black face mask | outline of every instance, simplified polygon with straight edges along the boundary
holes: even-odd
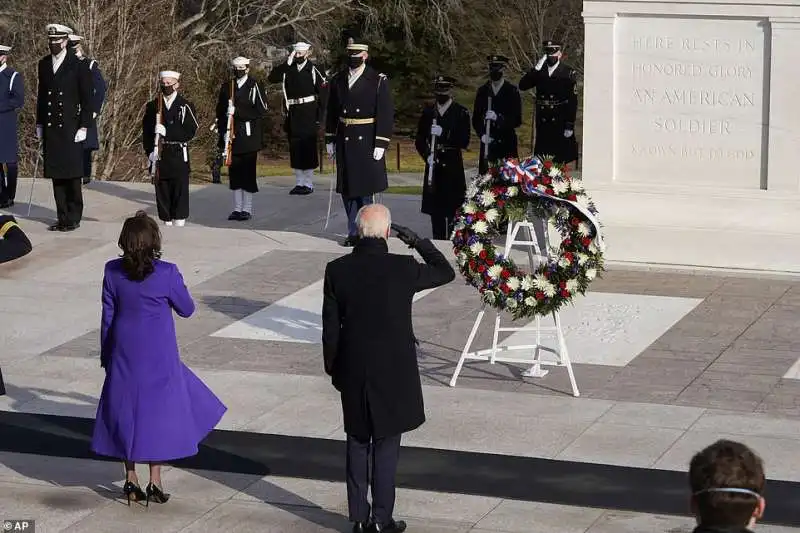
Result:
[[[489,74],[490,79],[493,81],[498,81],[503,78],[503,74],[504,74],[502,70],[491,70]]]
[[[171,95],[174,91],[175,90],[174,86],[170,85],[161,85],[161,91],[163,95],[167,96]]]
[[[558,63],[559,59],[559,57],[550,55],[552,56],[547,56],[546,61],[546,62],[549,66],[553,66]]]
[[[437,94],[436,93],[435,98],[437,102],[438,103],[443,105],[449,101],[451,97],[450,94]]]
[[[50,43],[49,46],[50,51],[52,55],[58,55],[62,50],[62,44],[60,43]]]
[[[354,69],[355,69],[361,66],[364,62],[364,58],[360,56],[349,56],[348,59],[348,64],[349,68]]]
[[[241,79],[243,77],[247,74],[246,70],[235,69],[234,72],[235,76],[237,79]]]

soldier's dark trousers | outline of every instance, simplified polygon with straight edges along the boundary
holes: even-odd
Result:
[[[440,215],[431,215],[431,222],[433,238],[435,240],[448,240],[454,228],[455,222],[454,216],[448,217]]]
[[[155,182],[157,208],[159,218],[163,221],[184,220],[188,218],[189,214],[189,186],[188,179],[160,179]]]
[[[401,441],[401,435],[374,439],[365,439],[347,435],[347,454],[346,471],[349,517],[350,522],[367,522],[371,517],[380,527],[389,524],[392,518],[395,501],[395,481]],[[370,518],[370,506],[367,497],[369,487],[372,492],[372,515]]]
[[[0,204],[10,201],[14,201],[16,193],[18,173],[18,166],[17,162],[11,162],[4,165],[0,165]]]
[[[92,174],[92,156],[94,150],[90,149],[84,149],[84,163],[83,178],[91,178]]]
[[[348,236],[355,237],[358,233],[356,223],[356,216],[358,212],[364,205],[368,205],[374,203],[374,195],[358,197],[342,197],[345,209],[348,219]]]
[[[68,178],[66,179],[52,179],[54,196],[56,206],[58,222],[62,225],[76,225],[81,221],[83,209],[82,186],[82,178]]]

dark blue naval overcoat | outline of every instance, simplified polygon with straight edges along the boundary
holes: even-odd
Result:
[[[87,131],[87,137],[84,146],[86,149],[95,150],[99,150],[99,143],[97,123],[97,118],[99,118],[106,95],[107,85],[103,77],[96,60],[92,59],[86,59],[89,63],[89,67],[92,74],[93,83],[92,104],[92,112],[98,114],[96,118],[92,120],[92,124]]]
[[[24,103],[24,83],[22,75],[8,65],[0,73],[0,163],[18,162],[18,113]]]

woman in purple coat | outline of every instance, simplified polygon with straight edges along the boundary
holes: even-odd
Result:
[[[91,448],[97,454],[124,459],[127,474],[123,491],[128,500],[165,503],[169,497],[162,489],[160,463],[194,455],[198,452],[198,443],[208,435],[225,413],[227,407],[180,361],[172,310],[185,319],[191,316],[196,308],[177,266],[161,260],[161,236],[156,222],[141,211],[125,221],[118,243],[123,252],[122,257],[108,262],[105,267],[102,294],[101,365],[107,372],[98,406]],[[140,487],[135,469],[136,462],[147,462],[150,466],[150,480],[144,492]]]

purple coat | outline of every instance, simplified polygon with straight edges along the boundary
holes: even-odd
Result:
[[[186,319],[194,313],[195,306],[178,268],[174,264],[156,260],[154,272],[141,282],[128,280],[123,270],[121,258],[107,262],[105,269],[102,293],[101,364],[107,371],[98,407],[91,448],[94,453],[138,462],[165,461],[196,455],[198,444],[219,422],[227,408],[180,360],[172,311]]]

